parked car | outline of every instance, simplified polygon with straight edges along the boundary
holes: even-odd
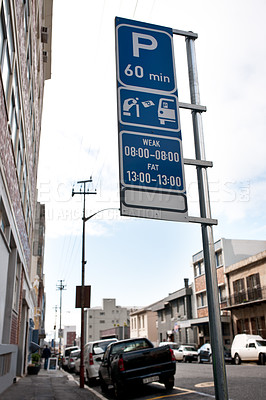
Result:
[[[237,365],[241,363],[241,361],[256,361],[260,364],[265,364],[266,360],[266,341],[259,335],[242,334],[238,334],[234,337],[231,349],[231,355],[234,362]]]
[[[99,370],[99,375],[101,387],[105,393],[111,384],[114,388],[116,399],[124,400],[126,398],[125,393],[128,389],[134,385],[146,384],[154,382],[159,382],[164,384],[167,390],[171,390],[174,385],[174,377],[176,369],[176,361],[172,350],[165,342],[165,346],[158,347],[154,347],[152,343],[146,338],[136,338],[119,341],[111,344],[106,348],[102,363]]]
[[[81,373],[80,372],[80,351],[79,354],[78,354],[74,363],[74,372],[77,374]]]
[[[212,362],[212,358],[211,347],[210,343],[204,343],[198,350],[198,361],[199,363],[206,362]]]
[[[178,344],[174,342],[160,342],[159,347],[167,345],[173,350],[174,355],[176,359],[177,361],[177,359],[179,344]]]
[[[90,342],[87,343],[84,347],[84,371],[86,380],[91,387],[94,384],[97,378],[99,378],[99,368],[102,361],[103,355],[108,345],[114,342],[119,341],[115,338],[109,338],[111,339],[106,339]]]
[[[212,362],[212,352],[210,343],[206,343],[202,345],[198,351],[198,361],[199,363],[206,362]],[[224,346],[224,358],[225,362],[232,362],[231,352],[232,351]]]
[[[68,362],[69,356],[71,352],[71,351],[75,350],[79,350],[79,347],[77,346],[70,346],[72,347],[68,347],[64,349],[63,354],[62,361],[62,365],[63,369],[67,369],[68,367]]]
[[[187,362],[198,361],[198,353],[196,349],[193,345],[180,345],[177,351],[177,353],[176,360],[179,361]]]
[[[80,349],[76,350],[71,351],[68,359],[68,370],[72,372],[74,371],[75,366],[75,362],[77,358],[80,354]]]

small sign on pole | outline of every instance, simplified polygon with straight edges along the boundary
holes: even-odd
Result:
[[[84,308],[90,308],[91,287],[92,286],[84,286]],[[76,304],[75,308],[81,308],[82,306],[81,296],[82,294],[82,286],[76,286]]]

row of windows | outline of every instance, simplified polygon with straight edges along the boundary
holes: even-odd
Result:
[[[197,304],[197,308],[204,307],[208,306],[207,305],[207,295],[206,291],[205,291],[196,295]],[[218,287],[219,299],[219,303],[226,301],[226,290],[224,285]]]
[[[145,327],[145,322],[144,317],[145,319],[144,315],[139,315],[141,316],[136,316],[132,318],[131,317],[132,329],[140,329]]]
[[[204,261],[203,260],[196,262],[194,265],[194,276],[197,277],[202,275],[206,272],[205,271]],[[215,258],[216,268],[218,268],[222,266],[223,264],[222,256],[222,252],[221,251],[217,251],[216,253],[215,251]]]
[[[262,298],[262,291],[260,281],[260,277],[259,273],[255,273],[255,274],[250,275],[245,278],[241,278],[234,281],[233,282],[233,289],[234,293],[233,295],[234,303],[237,304],[242,303],[246,301],[253,301]]]
[[[24,212],[24,216],[28,233],[30,236],[32,223],[32,217],[29,175],[27,165],[28,161],[25,149],[25,135],[23,122],[24,118],[22,110],[23,106],[21,100],[17,61],[16,61],[10,4],[10,0],[3,0],[0,12],[0,65],[5,97],[7,106],[10,131],[14,152],[14,160],[16,165],[22,203]],[[37,162],[37,147],[35,129],[34,96],[34,83],[32,71],[32,44],[30,28],[31,26],[29,0],[23,0],[24,8],[24,29],[27,46],[26,74],[28,82],[30,105],[31,130],[33,159],[34,168]]]

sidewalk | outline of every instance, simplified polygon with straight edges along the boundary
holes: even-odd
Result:
[[[102,396],[97,396],[85,385],[84,389],[81,389],[77,383],[70,374],[67,373],[62,370],[52,371],[41,369],[38,375],[28,375],[19,379],[3,393],[0,396],[1,400],[75,400],[98,400]]]

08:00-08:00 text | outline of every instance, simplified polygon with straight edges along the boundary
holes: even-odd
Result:
[[[155,157],[156,160],[160,160],[164,161],[166,160],[170,161],[179,162],[180,158],[178,152],[174,152],[161,150],[155,150],[155,154],[150,154],[150,150],[147,148],[143,148],[139,147],[138,149],[132,146],[133,147],[127,146],[124,147],[124,152],[125,156],[129,156],[134,157],[138,156],[140,158],[144,158],[148,159],[150,157]]]

